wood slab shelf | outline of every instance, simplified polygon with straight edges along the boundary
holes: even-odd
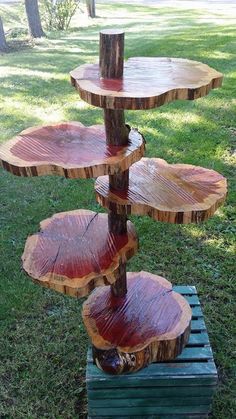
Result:
[[[222,82],[222,74],[205,64],[195,61],[177,58],[159,57],[134,57],[129,59],[124,64],[124,70],[123,77],[115,78],[108,78],[100,77],[100,69],[98,64],[86,64],[77,68],[70,73],[72,85],[76,87],[82,99],[92,105],[104,108],[115,109],[131,109],[135,110],[155,108],[178,99],[184,99],[193,100],[204,96],[208,94],[210,90],[221,86]]]
[[[47,126],[36,127],[25,130],[15,137],[0,147],[0,164],[7,170],[15,175],[22,176],[59,175],[69,178],[88,178],[95,177],[106,174],[114,174],[127,170],[129,166],[140,159],[144,154],[144,141],[142,136],[136,129],[131,129],[128,134],[129,138],[127,146],[118,146],[106,144],[105,128],[101,125],[96,125],[87,127],[78,122],[69,122]]]
[[[208,219],[224,201],[227,193],[227,183],[225,178],[215,171],[187,164],[168,164],[165,160],[154,158],[143,158],[130,168],[129,189],[124,191],[119,191],[109,188],[108,178],[104,176],[97,179],[95,186],[98,201],[102,206],[121,214],[148,215],[158,221],[173,223],[182,223],[184,224],[193,222],[197,223]]]
[[[124,418],[143,419],[151,418],[188,419],[192,418],[199,419],[207,418],[211,410],[212,398],[217,386],[218,377],[200,303],[196,290],[194,286],[174,286],[173,289],[187,299],[192,309],[191,335],[188,342],[181,354],[174,361],[155,363],[133,374],[126,374],[118,376],[106,374],[94,366],[91,348],[88,352],[86,378],[88,398],[88,418],[117,419]]]
[[[137,252],[138,243],[135,231],[131,222],[127,222],[127,233],[118,235],[109,232],[107,214],[99,214],[95,212],[87,210],[77,210],[73,211],[58,213],[40,223],[40,231],[27,239],[25,249],[22,258],[24,270],[36,281],[46,287],[51,288],[59,292],[76,297],[82,297],[86,295],[97,286],[113,284],[117,280],[117,275],[116,271],[121,263],[125,262]]]
[[[98,367],[108,373],[117,374],[136,371],[152,362],[173,359],[180,354],[189,337],[192,312],[188,303],[181,295],[173,291],[171,283],[159,276],[142,271],[138,273],[127,273],[127,294],[120,298],[115,298],[107,287],[100,287],[92,293],[83,305],[83,319],[93,345],[93,356]]]

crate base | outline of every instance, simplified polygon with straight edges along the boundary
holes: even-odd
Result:
[[[188,344],[180,355],[173,361],[162,363],[155,363],[133,374],[126,374],[118,376],[105,374],[93,364],[91,348],[88,352],[86,379],[88,398],[88,417],[92,419],[110,419],[147,418],[158,419],[207,418],[211,408],[212,398],[216,388],[218,379],[217,372],[200,304],[195,287],[191,286],[176,286],[172,288],[183,295],[188,301],[192,309],[191,335]]]

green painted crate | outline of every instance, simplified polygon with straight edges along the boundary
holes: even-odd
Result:
[[[88,352],[86,379],[88,398],[88,408],[89,418],[104,419],[121,418],[180,418],[206,418],[211,409],[212,398],[217,385],[217,372],[200,304],[195,287],[191,286],[175,286],[174,290],[182,294],[189,302],[193,312],[191,332],[189,342],[179,357],[170,362],[152,364],[137,373],[118,376],[108,375],[99,370],[93,363],[91,349]]]

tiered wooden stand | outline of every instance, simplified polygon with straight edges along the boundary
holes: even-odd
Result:
[[[86,127],[77,122],[69,122],[25,130],[0,148],[0,160],[3,167],[14,174],[22,176],[60,175],[70,178],[83,178],[98,177],[95,187],[98,202],[108,210],[108,214],[100,214],[83,209],[57,214],[41,223],[40,231],[27,239],[23,258],[23,268],[34,280],[42,285],[75,297],[83,297],[95,288],[83,307],[83,319],[93,345],[93,360],[99,368],[113,375],[137,371],[151,363],[161,361],[170,361],[179,356],[177,365],[184,368],[178,361],[186,358],[180,354],[190,338],[189,345],[197,341],[197,346],[194,351],[185,350],[184,354],[194,353],[198,358],[198,343],[193,329],[190,335],[192,311],[186,298],[172,289],[172,284],[165,279],[147,272],[126,273],[126,261],[137,252],[138,242],[134,227],[127,219],[128,214],[150,215],[154,220],[172,223],[187,223],[207,220],[224,200],[226,195],[226,180],[215,171],[184,164],[170,164],[158,158],[143,158],[145,141],[139,132],[125,124],[124,109],[140,110],[153,108],[177,99],[196,99],[205,95],[212,89],[221,85],[222,75],[204,64],[198,62],[174,58],[131,58],[124,65],[124,32],[107,30],[100,33],[100,64],[84,65],[71,72],[71,80],[82,98],[90,104],[104,108],[104,126]],[[92,416],[99,417],[99,409],[106,406],[93,400],[89,386],[89,400]],[[151,370],[155,382],[158,374],[168,370],[170,364],[154,364]],[[151,399],[149,413],[163,413]],[[142,405],[146,393],[139,389],[137,398]],[[129,416],[133,406],[124,405],[128,408],[121,411],[122,415]],[[116,407],[116,396],[107,412]],[[104,375],[98,375],[98,379],[103,385],[105,381]],[[161,393],[172,397],[173,392],[168,390]],[[110,379],[111,387],[117,382]],[[190,375],[196,370],[189,368]],[[176,382],[173,374],[172,387]],[[199,397],[195,404],[202,403]],[[183,412],[177,409],[176,414]],[[185,387],[189,384],[183,381]]]

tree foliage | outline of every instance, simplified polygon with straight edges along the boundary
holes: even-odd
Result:
[[[71,20],[77,9],[79,5],[79,0],[43,0],[45,11],[45,18],[48,29],[65,30],[69,27]]]

